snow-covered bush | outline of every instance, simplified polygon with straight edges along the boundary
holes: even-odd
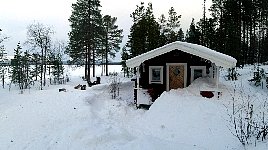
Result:
[[[118,76],[118,72],[109,72],[109,76]]]
[[[245,97],[244,89],[238,89],[241,91],[235,90],[234,91],[232,107],[232,110],[228,110],[230,118],[229,122],[231,127],[230,129],[233,135],[237,137],[240,142],[244,145],[249,144],[255,144],[255,146],[258,141],[262,141],[266,139],[268,132],[268,120],[267,116],[268,112],[268,106],[267,99],[265,99],[256,103],[253,95],[249,95]],[[235,93],[239,93],[242,94],[238,96],[236,95],[235,97]]]
[[[252,116],[253,112],[253,105],[246,107],[242,105],[241,104],[240,108],[233,108],[233,113],[231,116],[230,124],[231,123],[233,127],[232,134],[238,138],[238,139],[243,145],[251,143],[252,137],[254,137],[256,132],[255,129],[255,127]],[[235,113],[236,109],[241,109],[236,112]]]
[[[120,83],[120,78],[119,78],[117,73],[112,73],[111,75],[110,73],[110,77],[109,82],[110,80],[109,88],[112,98],[112,99],[116,99],[119,95],[120,90],[120,86],[121,82]]]
[[[3,45],[0,45],[0,77],[2,85],[3,89],[4,88],[5,82],[5,78],[7,74],[8,68],[5,64],[6,64],[8,60],[7,58],[7,54],[5,49]],[[0,38],[0,42],[1,44],[1,40]]]
[[[233,81],[238,79],[238,74],[235,69],[236,68],[229,68],[228,71],[228,76],[227,74],[228,80],[232,80]]]
[[[262,79],[266,79],[266,83],[268,80],[266,78],[265,73],[263,68],[261,68],[257,67],[257,71],[255,72],[254,73],[253,78],[248,81],[253,82],[254,82],[254,85],[257,86],[257,87],[262,85]]]

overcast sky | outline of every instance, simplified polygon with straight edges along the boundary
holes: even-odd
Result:
[[[76,2],[76,0],[0,0],[0,29],[2,29],[1,34],[10,37],[4,44],[9,55],[13,55],[13,50],[16,46],[19,41],[22,43],[25,42],[26,38],[27,26],[35,22],[39,22],[52,27],[55,32],[54,38],[58,40],[63,40],[67,42],[68,38],[67,34],[69,31],[69,24],[68,19],[71,14],[71,4]],[[129,33],[129,29],[132,24],[132,19],[131,21],[130,15],[140,3],[142,1],[147,5],[148,2],[152,2],[153,6],[153,11],[157,19],[162,14],[167,14],[169,8],[173,6],[178,14],[182,15],[181,22],[181,26],[185,32],[189,27],[190,23],[193,17],[198,22],[202,15],[203,0],[104,0],[100,0],[102,6],[101,10],[104,15],[108,14],[114,17],[118,17],[118,24],[120,28],[124,30],[124,42],[125,42]],[[211,0],[207,0],[207,7],[211,5]]]

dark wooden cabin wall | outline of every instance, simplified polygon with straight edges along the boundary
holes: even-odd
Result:
[[[211,63],[208,61],[202,61],[202,58],[178,50],[174,50],[170,52],[156,57],[151,59],[144,62],[144,68],[141,64],[140,69],[140,76],[141,74],[140,82],[140,86],[145,89],[154,89],[158,93],[160,93],[156,95],[159,95],[164,91],[166,90],[166,64],[169,63],[187,63],[187,87],[190,83],[190,81],[191,71],[190,66],[207,66],[207,68],[211,66]],[[149,84],[149,66],[163,66],[163,80],[164,80],[163,84]]]

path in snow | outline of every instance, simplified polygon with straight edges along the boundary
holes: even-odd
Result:
[[[58,133],[65,130],[65,128],[77,122],[83,121],[83,118],[88,118],[89,113],[85,113],[86,106],[82,103],[85,103],[81,100],[87,95],[86,91],[81,91],[73,90],[73,87],[66,85],[64,86],[68,92],[58,92],[57,88],[48,90],[38,91],[31,92],[30,94],[26,93],[22,95],[21,94],[7,93],[5,100],[15,101],[7,107],[2,107],[1,113],[2,119],[1,117],[0,132],[1,132],[0,139],[0,149],[41,149],[45,147],[48,148],[58,142],[56,138]]]
[[[149,111],[141,110],[136,110],[134,106],[130,105],[129,101],[133,99],[133,83],[129,82],[123,83],[121,87],[120,99],[112,100],[109,94],[108,84],[97,85],[84,91],[73,89],[73,86],[78,84],[81,80],[76,79],[66,85],[52,86],[49,89],[41,91],[33,91],[30,93],[18,94],[13,91],[5,93],[1,91],[5,99],[9,98],[13,102],[7,102],[1,98],[0,103],[0,144],[0,149],[9,149],[13,150],[22,149],[120,149],[152,149],[156,150],[169,149],[173,150],[180,149],[241,149],[241,146],[237,139],[228,131],[226,118],[226,111],[219,100],[201,98],[197,92],[200,89],[195,89],[191,87],[181,90],[174,90],[168,93],[164,93],[153,105]],[[67,92],[58,92],[58,88],[66,88]]]

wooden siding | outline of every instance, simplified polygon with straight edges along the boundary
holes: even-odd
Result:
[[[166,83],[167,85],[166,76],[166,69],[167,71],[166,64],[169,63],[187,63],[187,81],[186,85],[188,86],[190,84],[190,80],[191,72],[190,66],[207,66],[208,69],[211,65],[210,61],[206,61],[203,59],[197,56],[192,55],[178,50],[174,50],[170,52],[156,57],[151,59],[144,62],[144,67],[142,64],[140,67],[140,86],[144,89],[148,89],[150,93],[151,91],[153,96],[152,95],[153,100],[157,98],[164,91],[166,91]],[[163,66],[163,80],[164,78],[163,84],[149,84],[149,66]]]

